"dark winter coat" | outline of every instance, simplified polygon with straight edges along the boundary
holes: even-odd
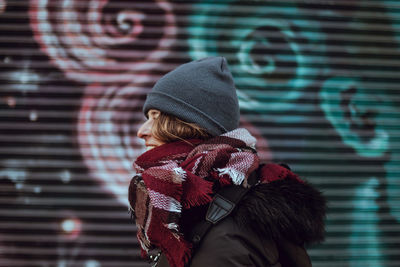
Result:
[[[245,266],[302,267],[311,266],[311,261],[303,246],[322,241],[324,236],[325,201],[320,192],[307,183],[302,183],[292,180],[279,180],[266,184],[256,185],[248,192],[232,215],[212,227],[196,250],[189,266],[194,267],[232,267]],[[165,267],[170,266],[162,255],[156,267]]]

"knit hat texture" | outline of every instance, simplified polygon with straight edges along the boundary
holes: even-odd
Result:
[[[181,65],[161,78],[154,86],[151,91],[147,96],[143,109],[145,116],[150,109],[156,109],[176,117],[187,122],[194,123],[205,129],[211,134],[216,136],[238,128],[240,114],[238,100],[235,87],[231,73],[229,70],[227,60],[223,57],[208,57]]]

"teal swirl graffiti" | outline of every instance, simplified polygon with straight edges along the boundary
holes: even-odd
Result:
[[[197,4],[193,6],[193,13],[190,17],[189,37],[190,54],[193,59],[197,59],[209,56],[222,55],[228,58],[238,91],[240,103],[242,110],[265,112],[283,111],[300,107],[295,102],[299,100],[310,86],[317,81],[317,76],[324,70],[324,53],[324,34],[318,29],[318,24],[309,20],[301,14],[301,10],[294,5],[290,7],[274,6],[268,3],[260,3],[256,5],[251,5],[247,2],[224,1],[224,4]],[[293,14],[300,15],[294,18]]]
[[[326,117],[338,132],[344,143],[352,147],[360,156],[367,157],[381,157],[389,150],[389,136],[387,130],[384,128],[386,119],[381,117],[382,114],[377,112],[380,107],[384,107],[383,103],[385,102],[384,98],[370,92],[360,79],[350,78],[335,77],[325,81],[320,91],[321,107],[324,112]]]

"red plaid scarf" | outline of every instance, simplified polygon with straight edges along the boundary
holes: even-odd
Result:
[[[184,239],[178,224],[182,209],[188,209],[192,207],[209,203],[214,193],[212,189],[215,183],[224,186],[232,184],[247,186],[247,178],[259,165],[259,159],[255,150],[255,139],[246,129],[238,129],[206,141],[194,140],[173,142],[155,148],[144,153],[135,161],[134,166],[137,174],[131,181],[129,189],[129,202],[136,221],[137,229],[137,236],[142,248],[142,256],[146,257],[149,251],[154,248],[159,248],[166,256],[172,267],[183,267],[189,260],[191,256],[191,244]],[[261,182],[267,182],[283,178],[287,176],[282,167],[278,169],[266,168],[261,173],[264,178]]]

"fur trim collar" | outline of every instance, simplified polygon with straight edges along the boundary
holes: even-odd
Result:
[[[235,217],[238,223],[244,227],[249,226],[261,236],[266,236],[271,237],[278,242],[283,239],[288,240],[300,245],[305,244],[309,244],[323,241],[325,232],[324,225],[326,206],[326,200],[318,190],[306,182],[294,179],[281,179],[265,183],[254,186],[243,199],[238,208]],[[262,168],[269,168],[267,165]]]

